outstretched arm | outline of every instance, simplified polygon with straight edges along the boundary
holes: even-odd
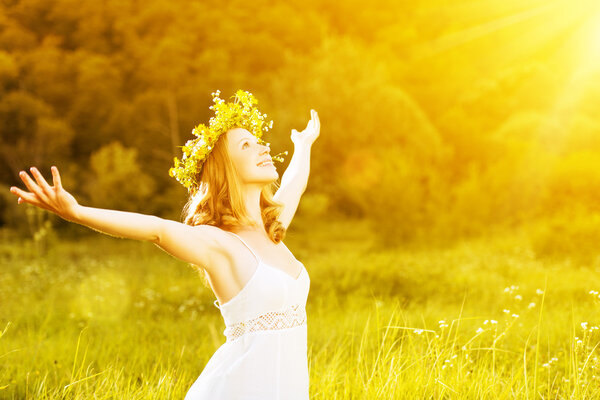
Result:
[[[296,147],[289,165],[282,177],[281,184],[274,196],[274,200],[284,204],[283,209],[278,219],[287,230],[297,210],[301,197],[305,190],[307,185],[310,168],[310,158],[311,148],[298,148]]]
[[[11,193],[19,196],[18,203],[29,203],[56,214],[65,220],[83,225],[102,233],[117,237],[156,242],[159,235],[160,218],[155,216],[140,214],[136,213],[96,208],[79,205],[75,198],[62,187],[60,176],[57,168],[53,166],[52,171],[54,186],[50,186],[37,168],[32,166],[31,170],[36,182],[24,171],[19,172],[20,177],[31,192],[27,192],[15,187],[11,187]]]
[[[9,191],[19,197],[18,203],[28,203],[55,213],[65,220],[83,225],[102,233],[117,237],[153,242],[170,254],[186,262],[204,267],[210,272],[214,265],[211,258],[216,252],[222,252],[218,240],[218,229],[210,226],[199,226],[195,227],[155,216],[136,213],[82,206],[78,204],[75,198],[62,187],[60,176],[57,168],[53,165],[52,170],[54,186],[50,186],[38,170],[34,166],[30,169],[36,181],[35,183],[26,172],[20,171],[20,177],[31,192],[27,192],[12,186]]]
[[[320,131],[320,123],[317,112],[311,109],[311,119],[308,123],[306,128],[302,132],[298,132],[294,129],[291,137],[294,144],[294,152],[289,165],[282,177],[280,187],[274,196],[274,200],[284,204],[283,210],[279,219],[285,227],[287,229],[298,207],[301,197],[307,186],[310,169],[310,164],[311,146],[318,136]]]

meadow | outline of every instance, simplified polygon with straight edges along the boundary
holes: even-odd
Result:
[[[538,259],[531,248],[525,228],[492,237],[459,241],[451,246],[380,248],[370,239],[369,228],[362,220],[297,220],[293,224],[283,242],[306,266],[312,282],[307,306],[311,399],[592,399],[600,395],[600,362],[597,356],[600,282],[597,264],[578,265],[568,258]],[[224,342],[224,324],[218,309],[212,304],[214,296],[191,268],[151,244],[83,232],[73,237],[54,236],[46,253],[39,255],[33,240],[17,241],[5,234],[0,245],[2,272],[0,276],[0,399],[182,399],[214,351]]]
[[[310,152],[310,179],[284,243],[306,267],[312,282],[307,307],[311,399],[600,399],[598,343],[600,272],[600,4],[599,0],[371,1],[276,1],[102,0],[13,0],[0,3],[0,399],[181,399],[224,339],[224,323],[212,294],[192,268],[149,243],[109,237],[73,224],[51,222],[29,205],[18,204],[9,187],[25,188],[18,174],[35,165],[48,179],[51,165],[59,168],[63,185],[83,205],[178,219],[189,193],[167,173],[195,127],[212,120],[213,91],[229,99],[239,88],[255,94],[260,109],[275,125],[263,139],[272,144],[272,155],[290,151],[278,169],[281,183],[297,149],[290,133],[306,126],[311,109],[318,111],[321,131]]]

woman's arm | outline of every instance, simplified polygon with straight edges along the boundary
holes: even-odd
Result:
[[[310,156],[311,150],[310,146],[296,146],[292,158],[288,167],[282,177],[280,187],[274,195],[274,200],[283,204],[283,208],[281,214],[278,219],[287,229],[291,222],[296,212],[299,205],[300,199],[306,188],[308,180],[310,168]]]
[[[54,213],[68,221],[80,224],[105,234],[117,237],[153,242],[170,254],[186,262],[205,267],[210,273],[213,267],[212,255],[223,252],[222,247],[219,243],[219,229],[211,226],[199,226],[195,227],[155,216],[136,213],[83,206],[79,205],[74,197],[63,188],[58,170],[54,165],[52,169],[54,186],[50,186],[36,168],[32,166],[31,171],[37,182],[33,181],[26,172],[22,171],[18,174],[31,192],[27,192],[15,187],[10,188],[11,193],[17,195],[19,204],[26,202]]]
[[[278,219],[287,229],[293,218],[299,205],[300,199],[307,186],[310,169],[310,164],[311,146],[319,135],[320,131],[320,121],[316,111],[311,110],[311,119],[308,123],[306,128],[301,133],[293,129],[291,137],[294,147],[294,152],[291,161],[281,179],[280,187],[274,195],[274,200],[283,204],[283,209]]]
[[[162,222],[161,218],[156,216],[137,213],[89,207],[78,205],[75,210],[75,214],[72,221],[108,235],[123,238],[146,241],[157,243]]]
[[[19,196],[18,203],[26,202],[54,213],[66,220],[86,226],[99,232],[117,237],[156,242],[158,238],[162,223],[160,217],[128,212],[96,208],[79,205],[75,198],[62,187],[60,176],[57,168],[53,166],[52,171],[54,186],[50,186],[40,172],[34,166],[30,169],[36,181],[35,183],[25,171],[21,171],[19,175],[27,187],[32,192],[27,192],[15,187],[11,187],[11,193]]]

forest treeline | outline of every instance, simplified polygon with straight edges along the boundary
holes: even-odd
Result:
[[[310,182],[299,213],[327,200],[324,211],[369,218],[384,242],[396,244],[422,239],[454,239],[545,219],[584,220],[600,208],[600,78],[597,71],[577,80],[572,79],[572,60],[560,59],[557,38],[528,40],[528,32],[534,32],[551,17],[540,12],[521,21],[517,27],[488,28],[526,10],[522,1],[453,2],[451,7],[438,0],[422,0],[411,3],[308,0],[297,4],[270,1],[106,0],[8,0],[0,5],[0,225],[19,229],[24,212],[7,189],[12,185],[24,187],[17,172],[35,165],[49,178],[51,165],[59,166],[65,186],[82,204],[145,213],[178,220],[187,193],[167,172],[194,126],[210,119],[211,92],[219,88],[224,99],[240,88],[252,92],[275,125],[267,137],[274,155],[288,149],[289,157],[278,168],[281,177],[292,155],[291,129],[303,130],[314,108],[321,119],[321,135],[313,147]]]

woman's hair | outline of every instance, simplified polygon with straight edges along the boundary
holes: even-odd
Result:
[[[239,176],[235,166],[230,157],[227,146],[227,137],[229,130],[216,141],[213,149],[204,162],[201,171],[199,188],[195,195],[190,196],[182,211],[182,219],[185,224],[193,226],[204,224],[215,226],[228,231],[238,227],[258,227],[258,224],[250,219],[245,206],[241,191]],[[278,186],[276,181],[262,188],[260,196],[260,202],[261,214],[265,229],[273,243],[279,243],[285,238],[286,230],[284,226],[278,219],[284,205],[277,202],[272,197]],[[208,287],[207,277],[203,273],[204,283]],[[195,269],[201,271],[197,265],[191,264]]]

